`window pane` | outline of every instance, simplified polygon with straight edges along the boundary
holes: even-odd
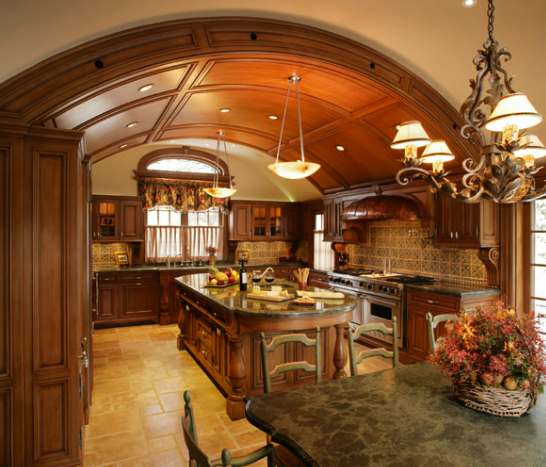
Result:
[[[198,212],[198,225],[201,226],[206,226],[208,223],[208,213],[206,212]]]
[[[147,213],[147,225],[152,226],[157,226],[158,224],[158,216],[157,211],[153,210],[148,210]]]
[[[532,233],[532,239],[534,247],[534,252],[532,262],[536,264],[546,264],[546,233]]]
[[[534,276],[534,290],[532,294],[533,296],[546,299],[546,267],[533,267],[532,271]]]
[[[189,211],[191,212],[188,212],[188,225],[191,226],[197,226],[198,224],[197,215],[198,213],[193,211]]]
[[[315,215],[315,230],[323,230],[324,216],[324,214],[319,214]]]
[[[220,213],[217,211],[209,211],[209,226],[220,226]]]
[[[538,300],[533,300],[532,306],[537,316],[537,320],[539,331],[546,334],[546,301]],[[545,317],[538,317],[539,314]]]
[[[161,209],[163,210],[159,210],[159,221],[158,225],[162,226],[166,226],[170,225],[170,211]]]
[[[535,210],[535,227],[534,225],[535,230],[546,230],[546,200],[542,199],[535,202],[536,209]]]
[[[202,162],[184,159],[164,159],[151,164],[146,168],[150,170],[192,173],[207,173],[212,174],[216,172],[216,169],[210,165]]]
[[[173,226],[180,226],[181,224],[181,212],[173,211],[171,211],[171,221],[170,225]]]

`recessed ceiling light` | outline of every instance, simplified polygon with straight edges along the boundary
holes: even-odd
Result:
[[[465,8],[470,8],[474,7],[477,3],[477,0],[462,0],[462,6]]]
[[[337,150],[342,152],[346,150],[345,149],[343,146],[339,145],[337,145],[336,148]]]
[[[229,108],[221,108],[219,111],[223,113],[227,113],[231,111],[231,109]]]
[[[205,143],[205,147],[206,145],[207,147],[211,145],[209,143]]]
[[[131,128],[136,126],[137,124],[138,126],[138,122],[136,121],[134,122],[132,122],[126,125],[127,128]]]
[[[122,144],[118,147],[121,149],[125,148],[129,145],[126,143]]]
[[[268,118],[272,120],[276,120],[279,118],[275,115],[269,115]]]
[[[153,84],[147,84],[139,88],[139,92],[145,92],[153,88]]]
[[[231,147],[236,147],[236,145],[235,144],[231,144]]]

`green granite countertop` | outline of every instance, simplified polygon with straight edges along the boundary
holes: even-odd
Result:
[[[309,305],[301,305],[295,304],[293,299],[282,302],[274,302],[250,298],[246,296],[251,292],[240,292],[238,284],[221,288],[204,287],[208,279],[208,274],[193,274],[179,277],[175,279],[182,287],[198,293],[206,301],[230,313],[249,316],[278,318],[322,316],[328,314],[334,314],[353,310],[357,304],[352,296],[347,295],[342,299],[316,299],[316,303]],[[280,285],[290,293],[296,295],[296,283],[276,279],[272,285]],[[270,285],[266,285],[263,280],[259,285],[262,291],[270,289]],[[309,286],[308,291],[319,291],[324,290]],[[249,290],[253,286],[249,284]]]
[[[433,282],[406,284],[404,286],[406,290],[415,290],[438,294],[459,297],[465,297],[492,294],[498,294],[502,293],[501,289],[482,285],[463,284],[443,281],[437,281]]]
[[[167,267],[166,263],[144,263],[146,264],[132,265],[128,267],[102,268],[93,269],[93,272],[104,273],[132,272],[147,271],[157,271],[161,272],[168,271],[197,271],[195,272],[207,271],[209,266],[208,264],[189,266],[171,265],[171,267]],[[246,266],[249,268],[282,267],[282,266],[293,267],[306,267],[307,263],[301,262],[285,262],[281,263],[251,264]],[[229,267],[236,268],[240,267],[239,263],[227,263],[220,262],[215,265],[218,269],[223,270]]]
[[[424,362],[413,365],[402,366],[395,370],[382,371],[250,397],[246,410],[247,417],[252,424],[271,435],[273,440],[285,446],[306,461],[305,465],[319,467],[382,466],[433,467],[536,467],[546,465],[546,396],[540,395],[535,410],[518,418],[503,418],[472,410],[459,403],[455,398],[450,380],[442,376],[439,369]]]

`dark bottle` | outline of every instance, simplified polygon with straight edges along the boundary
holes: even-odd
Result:
[[[245,266],[245,260],[241,260],[240,277],[240,281],[239,283],[240,287],[240,291],[247,291],[247,280],[248,280],[247,276],[247,272]]]

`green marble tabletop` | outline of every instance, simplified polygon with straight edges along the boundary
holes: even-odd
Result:
[[[248,298],[252,285],[248,284],[249,292],[239,292],[239,284],[221,288],[211,288],[205,286],[209,274],[193,274],[175,278],[181,287],[198,294],[206,301],[230,313],[260,317],[280,318],[320,316],[350,311],[354,309],[356,305],[355,299],[347,294],[343,299],[316,299],[316,303],[309,305],[301,305],[295,304],[293,299],[282,302],[274,302],[257,299]],[[276,279],[271,285],[280,285],[290,293],[296,295],[297,288],[295,283]],[[271,286],[262,281],[259,285],[261,290],[269,290]],[[308,291],[327,291],[319,288],[308,287]]]
[[[272,440],[288,448],[310,466],[333,467],[419,467],[546,467],[546,395],[539,396],[538,403],[534,411],[519,418],[502,418],[466,408],[455,399],[449,379],[443,377],[437,368],[425,362],[389,370],[250,397],[247,401],[246,414],[251,423],[272,436]]]

